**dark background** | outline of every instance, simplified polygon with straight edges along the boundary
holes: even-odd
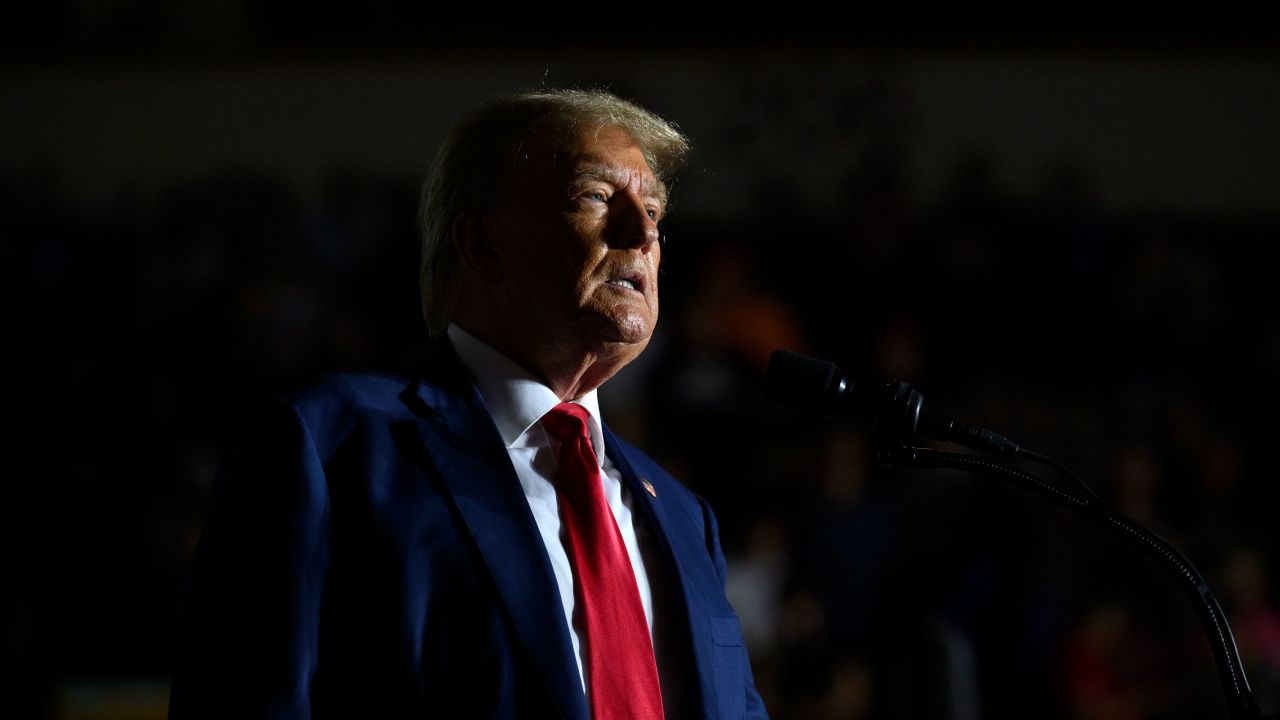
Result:
[[[1226,713],[1196,620],[1171,583],[1132,552],[1043,500],[984,477],[875,471],[863,428],[801,420],[766,400],[760,381],[769,352],[780,346],[835,360],[860,377],[912,380],[936,408],[991,427],[1073,466],[1115,507],[1173,540],[1196,562],[1226,606],[1264,711],[1280,712],[1280,606],[1276,601],[1275,474],[1266,460],[1280,380],[1280,327],[1272,311],[1273,246],[1280,216],[1280,46],[1255,30],[1084,33],[938,28],[931,32],[670,32],[671,16],[639,17],[634,35],[511,22],[458,24],[407,4],[375,3],[358,12],[301,3],[50,2],[5,24],[0,83],[0,230],[8,374],[5,497],[0,506],[5,588],[0,605],[0,713],[7,717],[144,718],[164,715],[176,600],[225,441],[253,399],[334,370],[407,367],[425,342],[417,305],[415,217],[418,187],[442,133],[464,110],[495,94],[546,85],[605,86],[679,123],[696,147],[667,225],[662,325],[647,354],[601,391],[607,419],[715,504],[730,558],[731,596],[743,619],[761,691],[776,718],[1224,718]]]

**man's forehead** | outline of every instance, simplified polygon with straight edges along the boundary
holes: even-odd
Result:
[[[616,185],[627,185],[638,170],[642,192],[666,201],[667,191],[665,184],[655,176],[642,149],[624,128],[607,126],[549,133],[522,144],[516,154],[519,167],[513,168],[515,175],[509,178],[518,185],[534,190],[547,190],[545,181],[558,178],[553,184],[568,186],[587,180],[596,179]]]
[[[638,179],[641,192],[657,195],[664,195],[663,184],[654,177],[646,162],[641,165],[621,163],[615,158],[589,153],[578,157],[570,170],[570,181],[599,180],[618,186],[630,185],[632,181]]]
[[[642,149],[624,129],[610,126],[601,129],[579,133],[577,137],[566,142],[565,155],[568,174],[571,181],[587,179],[599,179],[617,185],[628,185],[638,176],[640,191],[665,199],[666,195],[665,185],[656,178]]]

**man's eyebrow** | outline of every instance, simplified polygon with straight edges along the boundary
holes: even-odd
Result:
[[[602,162],[593,161],[580,164],[575,170],[570,181],[575,185],[587,181],[597,181],[606,183],[616,186],[622,186],[626,184],[627,178],[624,173]],[[650,182],[646,181],[642,183],[642,191],[646,196],[656,199],[665,207],[668,200],[668,192],[665,184],[655,178]]]

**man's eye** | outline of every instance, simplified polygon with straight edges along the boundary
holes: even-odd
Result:
[[[600,191],[589,191],[586,195],[589,199],[595,201],[604,202],[608,200],[608,196],[604,192]]]

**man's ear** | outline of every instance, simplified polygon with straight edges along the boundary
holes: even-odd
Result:
[[[452,228],[452,236],[461,266],[463,272],[486,281],[497,281],[501,276],[502,268],[500,248],[500,240],[493,231],[493,224],[484,214],[476,210],[466,210],[455,217]]]

